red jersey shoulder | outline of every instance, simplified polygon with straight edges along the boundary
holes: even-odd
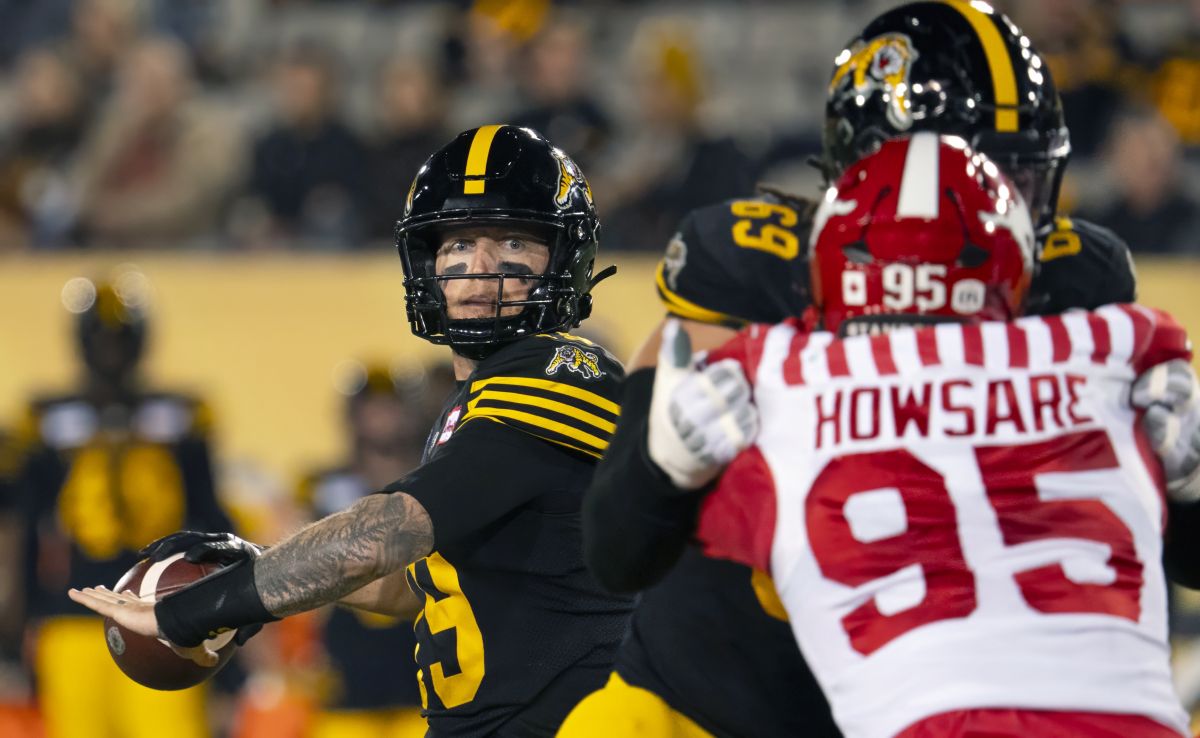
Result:
[[[777,332],[782,331],[793,337],[808,334],[802,320],[795,318],[790,318],[775,325],[756,323],[742,329],[730,340],[707,353],[704,360],[708,365],[723,360],[734,360],[741,366],[747,378],[752,382],[757,373],[767,338],[773,331]]]
[[[773,475],[758,446],[753,446],[737,456],[718,478],[712,490],[703,501],[696,527],[695,539],[702,545],[705,555],[715,558],[729,559],[770,573],[770,562],[776,519],[776,496]]]
[[[1168,312],[1136,304],[1118,305],[1134,323],[1134,346],[1130,362],[1138,374],[1158,364],[1175,359],[1192,360],[1192,346],[1185,330]]]

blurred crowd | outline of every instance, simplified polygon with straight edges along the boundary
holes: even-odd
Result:
[[[624,2],[525,0],[322,2],[314,0],[0,0],[0,248],[7,250],[90,249],[354,250],[385,248],[409,182],[425,156],[459,130],[490,122],[509,122],[538,128],[577,159],[591,179],[605,225],[605,248],[660,251],[682,213],[698,205],[747,193],[760,180],[811,195],[821,179],[805,161],[818,152],[823,96],[833,58],[861,19],[888,3],[881,0],[734,3]],[[1069,209],[1116,230],[1140,253],[1200,254],[1195,232],[1200,190],[1200,0],[1002,0],[998,4],[1012,15],[1047,57],[1063,95],[1075,150],[1065,198]]]

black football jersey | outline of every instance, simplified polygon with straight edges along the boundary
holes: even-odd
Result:
[[[320,626],[319,637],[328,660],[331,682],[324,708],[334,710],[380,710],[421,704],[415,677],[416,668],[408,657],[416,646],[411,620],[381,615],[350,608],[332,608]],[[319,470],[307,476],[300,485],[300,501],[318,519],[345,509],[363,497],[376,491],[362,476],[349,467],[340,466]],[[398,668],[378,669],[381,656],[395,658]]]
[[[213,481],[209,441],[210,412],[204,402],[189,396],[167,393],[146,393],[124,403],[98,407],[79,395],[63,395],[39,399],[30,404],[18,436],[19,453],[13,485],[23,513],[26,536],[25,565],[26,603],[31,617],[91,612],[67,599],[66,589],[106,583],[111,587],[138,559],[137,550],[154,540],[181,529],[220,531],[233,528],[217,501]]]
[[[424,464],[391,487],[410,493],[422,503],[433,522],[434,552],[407,568],[410,586],[424,598],[424,608],[415,621],[416,656],[422,700],[433,736],[552,736],[573,705],[604,684],[627,626],[633,598],[606,594],[587,571],[582,556],[580,506],[597,460],[606,448],[618,416],[617,391],[624,374],[621,365],[601,347],[564,333],[531,336],[506,345],[484,360],[452,396],[428,440]]]

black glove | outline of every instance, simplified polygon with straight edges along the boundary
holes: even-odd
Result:
[[[226,567],[253,561],[266,548],[245,540],[231,533],[216,533],[193,531],[181,531],[153,541],[139,551],[139,555],[157,563],[178,553],[184,553],[184,560],[193,563],[213,563]],[[261,630],[261,624],[239,628],[234,639],[238,646],[242,645]]]

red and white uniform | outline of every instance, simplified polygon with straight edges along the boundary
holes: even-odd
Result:
[[[1187,720],[1170,678],[1165,582],[1160,561],[1165,506],[1160,466],[1142,438],[1127,399],[1132,380],[1151,365],[1191,355],[1185,334],[1168,315],[1138,306],[1125,305],[1008,323],[952,324],[837,340],[829,333],[806,334],[796,323],[751,327],[709,357],[739,360],[751,384],[762,421],[759,439],[725,471],[704,505],[697,533],[709,553],[771,571],[803,651],[848,738],[974,735],[1176,736],[1186,734]]]

